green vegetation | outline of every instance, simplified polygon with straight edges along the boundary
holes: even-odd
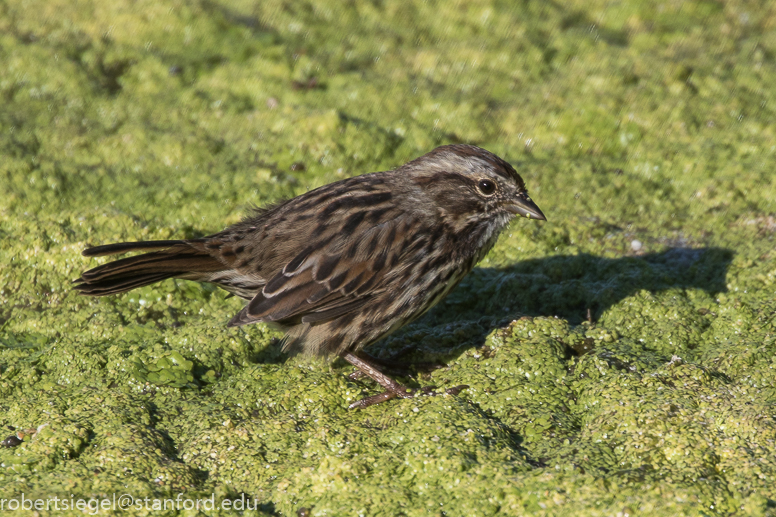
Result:
[[[136,497],[257,498],[262,506],[249,514],[374,515],[710,515],[719,514],[776,515],[776,8],[772,2],[572,2],[192,1],[10,0],[0,6],[0,423],[24,439],[18,447],[0,448],[0,497],[105,497],[126,492]],[[239,220],[251,205],[269,203],[343,177],[395,167],[446,142],[478,143],[515,164],[549,222],[516,221],[489,256],[439,307],[371,350],[384,357],[413,345],[412,360],[445,360],[450,368],[403,381],[415,386],[470,384],[460,395],[395,401],[358,412],[345,409],[350,402],[378,391],[372,383],[349,380],[347,364],[279,354],[278,333],[262,325],[230,330],[224,326],[242,303],[209,285],[174,280],[102,300],[78,297],[69,285],[82,271],[101,262],[79,255],[88,244],[189,237],[211,233]]]

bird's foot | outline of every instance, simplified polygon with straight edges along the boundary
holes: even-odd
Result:
[[[396,398],[413,398],[421,396],[433,396],[449,394],[450,395],[458,395],[460,392],[469,387],[468,385],[459,385],[454,387],[449,388],[442,392],[435,392],[436,387],[433,386],[413,389],[407,388],[404,392],[396,393],[388,391],[365,398],[353,403],[348,406],[349,409],[361,409],[387,401]]]
[[[396,398],[413,398],[419,396],[433,396],[445,394],[457,395],[462,390],[469,387],[466,385],[461,385],[449,388],[443,392],[435,392],[436,387],[426,387],[413,389],[402,385],[383,373],[370,361],[371,357],[362,353],[358,355],[351,353],[345,353],[342,358],[354,365],[362,374],[368,376],[383,387],[386,391],[382,393],[365,398],[354,403],[349,406],[350,409],[361,409]]]
[[[400,350],[390,358],[385,359],[379,358],[362,351],[357,352],[357,356],[364,361],[369,363],[373,366],[378,366],[403,376],[407,376],[414,370],[423,373],[430,373],[437,369],[446,368],[448,365],[442,362],[435,361],[425,362],[412,362],[397,360],[402,357],[412,352],[416,348],[413,346],[409,346]],[[347,376],[352,380],[357,380],[367,376],[367,373],[360,369]]]

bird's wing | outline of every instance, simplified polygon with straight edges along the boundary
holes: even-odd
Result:
[[[415,226],[408,216],[401,216],[372,227],[353,236],[341,232],[332,238],[324,239],[325,245],[315,241],[285,264],[282,270],[269,279],[260,292],[230,321],[229,326],[238,326],[260,321],[273,322],[288,326],[304,323],[316,325],[358,310],[378,292],[383,291],[390,276],[402,273],[398,265],[402,256],[421,246]]]

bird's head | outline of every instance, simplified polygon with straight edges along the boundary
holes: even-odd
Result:
[[[403,166],[412,169],[418,184],[444,214],[462,222],[487,221],[498,222],[498,226],[503,226],[514,216],[521,216],[531,219],[546,220],[545,216],[529,196],[524,181],[509,163],[487,150],[472,145],[457,144],[441,146]]]

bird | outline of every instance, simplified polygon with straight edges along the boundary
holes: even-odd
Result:
[[[353,403],[349,408],[363,408],[392,399],[438,394],[432,388],[410,389],[384,373],[384,363],[362,350],[420,317],[445,297],[493,247],[499,235],[516,216],[546,222],[545,216],[529,196],[523,179],[507,161],[480,147],[466,144],[452,144],[439,147],[395,169],[351,177],[310,190],[294,198],[254,210],[241,221],[215,234],[191,239],[126,242],[88,247],[82,255],[92,257],[144,252],[95,267],[74,280],[74,289],[87,296],[113,295],[172,278],[212,283],[248,302],[226,325],[232,328],[262,322],[285,330],[282,351],[344,359],[386,390]],[[469,386],[461,385],[444,391],[455,395]]]

